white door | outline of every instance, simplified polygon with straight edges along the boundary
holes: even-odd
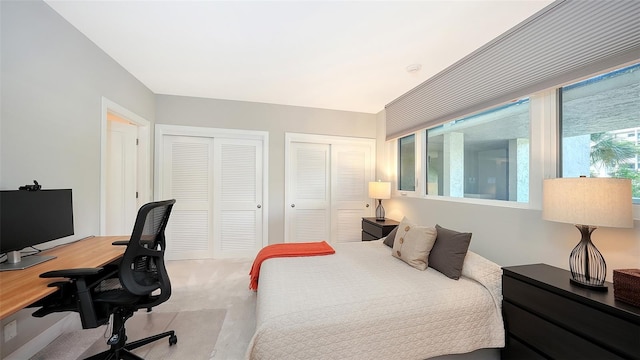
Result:
[[[361,218],[371,215],[371,206],[368,194],[368,182],[372,180],[372,146],[364,145],[333,144],[331,148],[331,190],[331,212],[332,240],[336,242],[346,242],[361,241]]]
[[[106,209],[106,235],[131,235],[137,211],[137,137],[138,126],[127,123],[116,121],[107,121],[107,144]]]
[[[262,230],[263,198],[262,180],[263,169],[262,140],[215,138],[214,143],[214,221],[215,257],[241,257],[254,256],[263,246]]]
[[[330,198],[330,145],[310,143],[292,142],[289,149],[288,187],[286,191],[285,216],[285,242],[291,242],[330,241]]]
[[[213,193],[214,146],[212,138],[180,136],[162,136],[162,161],[159,165],[162,178],[161,198],[166,199],[174,198],[176,201],[165,233],[167,240],[167,260],[212,258],[214,253],[213,233],[212,229]]]
[[[285,203],[285,242],[298,242],[319,241],[340,242],[361,241],[361,218],[373,215],[373,207],[368,196],[368,183],[375,178],[374,162],[375,140],[370,139],[289,133],[285,135],[287,147],[285,170],[286,174]]]

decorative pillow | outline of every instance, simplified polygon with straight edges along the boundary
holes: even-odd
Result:
[[[387,236],[383,242],[386,245],[392,248],[393,248],[393,246],[395,238],[397,232],[398,226],[396,226]]]
[[[435,269],[452,279],[458,280],[461,276],[464,260],[472,237],[472,233],[463,233],[441,227],[442,226],[436,225],[437,237],[436,241],[429,255],[428,262],[428,266]]]
[[[427,259],[436,239],[437,234],[435,228],[420,226],[409,223],[405,217],[397,228],[397,231],[393,245],[392,255],[402,260],[414,268],[421,270],[425,270],[428,265]]]

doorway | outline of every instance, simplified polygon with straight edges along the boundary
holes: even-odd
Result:
[[[116,103],[103,97],[102,102],[101,147],[100,217],[100,235],[130,235],[138,208],[151,200],[150,147],[150,122]]]

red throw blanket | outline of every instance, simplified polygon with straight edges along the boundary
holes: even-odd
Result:
[[[254,260],[250,273],[250,289],[257,290],[260,269],[262,262],[270,258],[279,257],[289,257],[312,256],[335,254],[335,250],[325,241],[320,242],[292,243],[286,243],[269,245],[261,249]]]

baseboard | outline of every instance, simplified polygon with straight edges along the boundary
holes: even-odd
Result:
[[[43,349],[58,337],[63,334],[70,331],[77,330],[81,326],[80,319],[77,313],[71,313],[47,329],[3,359],[6,360],[22,360],[31,358]]]

